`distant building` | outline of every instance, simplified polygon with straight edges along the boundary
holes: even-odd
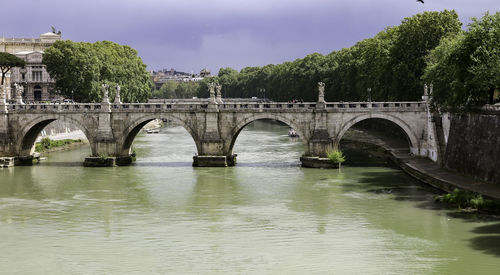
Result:
[[[42,63],[42,59],[43,51],[28,51],[24,52],[19,52],[14,55],[24,60],[26,64],[24,68],[15,67],[11,71],[11,83],[21,83],[25,86],[24,90],[23,99],[27,101],[42,101],[51,100],[51,93],[54,89],[55,80],[51,79],[44,66]]]
[[[212,74],[211,73],[208,69],[205,68],[200,71],[200,76],[203,77],[208,77]]]
[[[183,72],[177,71],[172,68],[169,70],[165,69],[158,71],[151,71],[151,76],[153,81],[155,85],[155,90],[159,90],[163,84],[169,81],[182,82],[197,82],[203,80],[205,76],[210,76],[210,72],[206,69],[202,70],[199,75],[192,74]]]
[[[24,92],[23,99],[28,102],[31,101],[50,100],[53,96],[53,91],[55,82],[48,74],[42,62],[42,57],[44,50],[51,46],[52,44],[61,39],[61,33],[50,32],[41,34],[39,38],[0,38],[0,52],[7,52],[15,55],[24,60],[27,65],[23,68],[13,68],[7,78],[7,83],[11,88],[7,93],[7,99],[13,98],[12,92],[12,88],[15,83],[24,85]]]

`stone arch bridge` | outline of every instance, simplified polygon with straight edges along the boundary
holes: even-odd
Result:
[[[415,102],[325,102],[321,99],[317,102],[298,103],[245,101],[235,102],[223,102],[219,97],[202,100],[176,101],[156,103],[122,103],[118,100],[111,104],[106,97],[102,103],[55,104],[6,104],[4,99],[0,99],[0,156],[5,164],[16,164],[31,163],[33,156],[35,140],[43,128],[53,121],[58,120],[72,124],[81,129],[89,140],[92,155],[84,161],[88,165],[126,165],[132,161],[131,146],[134,139],[144,125],[154,119],[167,119],[182,125],[189,133],[197,146],[197,155],[193,157],[193,166],[229,166],[235,163],[233,148],[236,139],[241,131],[247,124],[260,119],[271,119],[283,122],[296,130],[304,144],[304,154],[301,160],[304,166],[314,167],[326,159],[327,151],[337,147],[344,133],[357,122],[371,118],[385,119],[398,125],[406,134],[411,153],[415,155],[437,158],[427,101]]]

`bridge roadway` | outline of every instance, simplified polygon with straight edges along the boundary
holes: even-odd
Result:
[[[167,119],[182,125],[189,133],[195,142],[197,149],[197,155],[193,157],[193,166],[232,166],[235,162],[233,147],[236,139],[243,128],[254,120],[269,119],[281,121],[295,129],[304,145],[304,154],[301,159],[303,166],[316,167],[328,166],[326,158],[328,151],[338,147],[339,142],[347,130],[359,121],[372,118],[385,119],[398,125],[407,135],[409,148],[414,155],[429,157],[436,160],[435,140],[426,101],[416,102],[326,102],[322,101],[299,103],[273,102],[225,102],[207,99],[153,103],[110,103],[106,97],[102,103],[52,104],[7,104],[4,99],[0,100],[0,157],[5,167],[14,164],[28,164],[32,162],[35,140],[44,127],[55,120],[71,123],[81,129],[89,140],[92,155],[86,159],[84,164],[89,166],[128,165],[132,160],[131,147],[134,139],[143,126],[153,119]]]

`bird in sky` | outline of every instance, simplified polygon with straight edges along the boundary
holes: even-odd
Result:
[[[422,2],[420,3],[424,4],[424,0],[417,0],[417,2]]]

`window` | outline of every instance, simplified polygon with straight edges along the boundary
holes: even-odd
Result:
[[[42,81],[42,72],[40,71],[32,71],[32,81],[38,82]]]

